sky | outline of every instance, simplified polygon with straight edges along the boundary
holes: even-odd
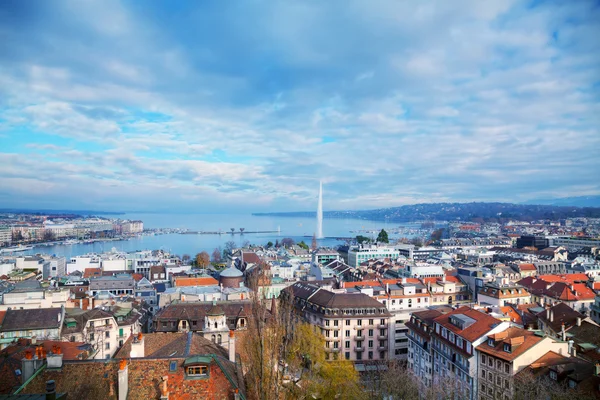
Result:
[[[328,1],[113,1],[7,0],[0,2],[0,207],[120,211],[231,212],[316,210],[319,180],[323,181],[325,210],[378,208],[428,202],[496,201],[523,202],[538,198],[600,195],[600,1],[441,0],[437,1],[360,0]]]

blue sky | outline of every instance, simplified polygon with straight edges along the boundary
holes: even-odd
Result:
[[[0,206],[115,210],[229,212],[302,210],[315,209],[319,178],[324,180],[324,209],[360,209],[426,202],[461,201],[512,201],[600,194],[600,4],[592,1],[382,1],[180,1],[174,2],[9,0],[0,2]]]

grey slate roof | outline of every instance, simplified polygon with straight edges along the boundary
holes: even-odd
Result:
[[[44,329],[54,329],[59,328],[62,321],[62,312],[61,308],[44,308],[40,309],[12,310],[7,310],[4,319],[0,328],[1,332]]]

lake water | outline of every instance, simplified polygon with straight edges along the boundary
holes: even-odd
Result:
[[[193,255],[201,251],[211,252],[218,247],[223,248],[226,242],[232,240],[240,247],[247,242],[251,244],[262,245],[289,237],[297,242],[304,240],[309,246],[316,228],[316,218],[255,216],[246,214],[126,214],[118,217],[124,219],[143,220],[145,229],[158,228],[183,228],[195,231],[223,231],[223,234],[170,234],[141,237],[123,241],[97,242],[89,244],[62,245],[37,247],[25,254],[45,253],[68,257],[93,252],[99,253],[110,250],[114,247],[118,250],[127,252],[139,250],[148,250],[163,249],[178,255],[188,254]],[[323,228],[325,238],[317,241],[322,246],[336,246],[345,242],[336,238],[343,237],[356,237],[358,230],[388,230],[402,226],[418,228],[418,224],[403,224],[353,219],[324,219]],[[245,228],[245,233],[241,235],[228,233],[232,227],[237,231],[241,228]],[[255,231],[275,231],[275,233],[252,233]],[[376,236],[376,234],[362,234],[366,236]],[[402,236],[411,236],[404,233]]]

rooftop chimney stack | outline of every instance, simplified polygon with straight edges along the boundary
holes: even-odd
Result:
[[[118,400],[127,400],[128,392],[128,371],[127,362],[124,358],[120,360],[118,375]]]
[[[554,318],[554,315],[553,310],[550,310],[550,322],[553,322]]]
[[[137,334],[139,335],[134,336],[134,337],[131,344],[130,357],[133,358],[145,357],[145,342],[143,334],[141,332]]]
[[[582,320],[581,317],[577,317],[576,321],[576,325],[578,326],[582,326],[581,325]]]
[[[230,329],[229,334],[229,342],[228,346],[229,354],[229,360],[234,363],[236,362],[236,357],[235,340],[234,331]]]

